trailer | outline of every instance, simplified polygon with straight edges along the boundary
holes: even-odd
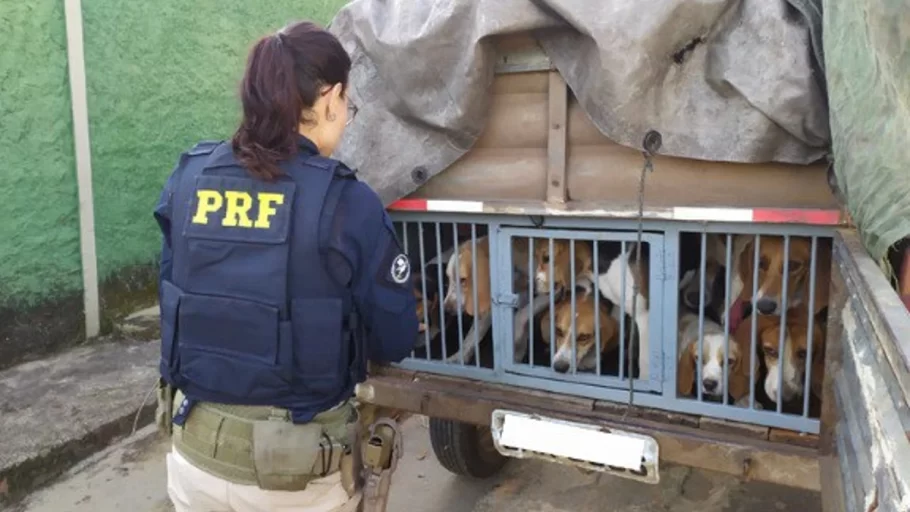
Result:
[[[679,464],[822,493],[825,511],[910,510],[910,316],[876,260],[870,256],[836,186],[832,166],[818,158],[809,163],[733,162],[662,154],[662,132],[657,125],[635,145],[607,138],[533,33],[491,38],[496,58],[485,125],[475,141],[439,173],[418,166],[409,174],[415,185],[402,199],[392,190],[389,208],[401,243],[411,262],[422,330],[411,357],[399,364],[371,368],[370,378],[358,387],[358,398],[375,406],[428,416],[434,454],[446,469],[465,477],[485,478],[497,473],[510,458],[536,458],[649,483],[659,483],[662,463]],[[792,293],[780,293],[774,324],[751,303],[767,283]],[[705,385],[709,372],[718,372],[720,393]],[[354,32],[344,20],[333,27],[343,35]],[[705,349],[721,338],[722,356]],[[747,314],[732,314],[746,296]],[[691,350],[694,375],[683,373]],[[698,333],[687,345],[683,332]],[[568,285],[556,290],[562,272]]]

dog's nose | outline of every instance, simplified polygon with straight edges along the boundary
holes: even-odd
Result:
[[[554,368],[557,372],[562,373],[566,373],[568,370],[570,365],[567,361],[559,360],[554,363]]]
[[[704,380],[703,381],[703,386],[706,391],[710,392],[714,392],[718,387],[718,381],[713,379],[706,379]]]
[[[763,315],[771,315],[776,311],[777,307],[777,303],[774,299],[763,298],[758,300],[755,306],[758,312]]]

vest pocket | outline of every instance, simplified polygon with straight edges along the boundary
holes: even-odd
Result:
[[[304,387],[313,392],[327,394],[337,393],[347,382],[350,351],[349,342],[343,335],[342,300],[337,298],[321,298],[319,299],[296,299],[291,302],[291,316],[295,348],[294,357],[297,381]]]
[[[166,376],[169,382],[173,384],[177,377],[177,361],[175,349],[176,341],[178,310],[182,291],[169,281],[163,280],[161,284],[160,323],[161,347],[159,369],[162,376]]]
[[[227,298],[185,294],[181,300],[178,314],[180,374],[192,384],[240,403],[256,404],[260,401],[273,401],[278,397],[286,395],[290,391],[289,366],[292,360],[289,343],[282,344],[278,308],[268,305],[249,301]]]

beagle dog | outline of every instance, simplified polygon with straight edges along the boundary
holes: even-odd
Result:
[[[740,324],[735,334],[738,342],[751,344],[752,318],[756,319],[756,346],[761,356],[765,372],[763,387],[768,398],[775,403],[781,398],[784,404],[804,395],[805,379],[810,342],[811,344],[811,372],[810,392],[820,399],[824,372],[825,349],[824,328],[820,320],[814,321],[811,337],[809,331],[809,317],[807,308],[788,310],[784,332],[783,350],[780,349],[781,316],[751,315]]]
[[[639,379],[649,380],[650,359],[649,314],[650,268],[650,244],[643,242],[640,246],[640,259],[636,259],[636,242],[596,242],[596,253],[592,243],[585,241],[574,241],[575,282],[571,284],[572,242],[565,239],[553,239],[553,250],[551,255],[549,241],[545,239],[534,243],[534,254],[536,263],[535,278],[537,293],[548,293],[550,270],[552,264],[554,293],[565,292],[570,284],[584,289],[589,294],[593,288],[595,279],[601,295],[614,306],[610,314],[616,321],[623,321],[622,312],[631,317],[634,303],[635,315],[633,320],[637,327]],[[682,273],[697,267],[698,259],[694,256],[700,254],[700,241],[695,237],[681,237],[680,265]],[[638,293],[633,292],[637,283]]]
[[[718,323],[722,322],[723,304],[725,293],[725,268],[726,256],[725,251],[726,245],[721,235],[708,232],[705,236],[706,252],[704,256],[705,262],[704,293],[704,304],[700,303],[702,282],[701,275],[701,261],[693,262],[694,267],[682,273],[679,285],[681,302],[691,311],[696,312],[703,311]],[[700,245],[702,234],[690,233],[684,235],[694,235],[699,239],[690,243]],[[700,246],[697,251],[700,255]]]
[[[586,372],[595,371],[597,367],[597,360],[604,354],[616,349],[619,344],[619,324],[609,313],[607,301],[596,301],[593,293],[578,288],[575,299],[574,335],[573,337],[572,299],[569,293],[554,305],[554,321],[553,330],[556,337],[552,365],[557,372],[565,373],[571,369],[573,358],[573,341],[575,346],[575,368],[579,371]],[[540,325],[542,342],[550,347],[551,341],[551,314],[541,314]],[[599,320],[600,353],[597,352],[596,334]]]
[[[460,244],[448,261],[446,269],[448,284],[447,290],[443,303],[444,311],[453,315],[460,313],[472,316],[484,317],[490,314],[492,303],[490,272],[489,236],[482,236],[473,241],[468,240]],[[512,242],[512,267],[513,279],[518,283],[527,282],[525,269],[528,261],[528,240],[523,238],[515,238]],[[473,302],[476,294],[477,303]],[[524,281],[518,281],[524,277]]]
[[[701,347],[701,381],[696,383],[699,362],[698,352],[699,346],[699,315],[687,312],[680,316],[678,344],[679,356],[677,372],[677,388],[679,396],[697,396],[696,384],[701,388],[702,395],[710,400],[722,401],[725,394],[733,398],[733,404],[744,407],[754,381],[751,373],[751,346],[734,337],[727,336],[729,344],[725,352],[725,334],[721,325],[707,318],[703,319],[703,337]],[[728,384],[725,390],[724,381],[725,363],[727,372]]]
[[[638,333],[638,348],[639,378],[646,381],[649,377],[649,359],[650,351],[648,302],[649,284],[649,244],[641,243],[641,258],[636,265],[635,242],[627,243],[626,251],[622,252],[622,244],[617,242],[597,242],[597,271],[599,275],[595,276],[593,244],[583,241],[574,241],[575,282],[571,284],[572,241],[564,239],[554,239],[552,255],[549,240],[543,239],[534,243],[536,292],[540,294],[549,293],[550,266],[552,266],[554,295],[565,292],[570,284],[582,289],[585,294],[592,294],[595,278],[602,297],[614,305],[610,316],[615,321],[621,321],[621,312],[631,316],[635,301],[635,320]],[[639,290],[636,294],[633,287],[637,282]]]
[[[810,298],[811,238],[791,236],[789,244],[789,252],[785,255],[785,238],[781,236],[760,236],[758,243],[758,262],[755,261],[755,237],[751,235],[739,235],[734,238],[734,254],[732,274],[731,295],[735,302],[752,304],[755,311],[760,315],[780,316],[786,295],[787,309],[807,308]],[[831,245],[829,240],[818,237],[816,247],[814,315],[827,308],[831,267]],[[731,307],[731,320],[736,324],[742,317],[742,311],[734,312]],[[756,263],[758,267],[758,284],[754,284],[753,279]],[[783,279],[786,270],[787,276],[787,288],[785,291]],[[753,298],[753,287],[756,291]]]
[[[550,275],[552,271],[554,296],[561,299],[564,293],[572,286],[579,286],[589,291],[593,286],[593,269],[592,246],[590,242],[581,240],[552,239],[552,254],[550,250],[550,239],[532,241],[535,266],[535,293],[541,295],[549,293]],[[572,277],[572,265],[574,251],[574,281]]]
[[[472,240],[467,240],[458,245],[448,258],[445,275],[447,280],[446,294],[443,300],[443,311],[451,316],[466,315],[471,318],[471,327],[462,340],[460,349],[446,358],[447,362],[470,361],[479,345],[485,340],[492,326],[492,302],[490,249],[488,236],[482,236]],[[524,238],[514,238],[511,246],[512,260],[511,270],[514,289],[521,289],[521,283],[527,283],[528,241]],[[526,305],[527,293],[519,294],[518,308],[522,308]],[[524,355],[516,354],[519,359]]]

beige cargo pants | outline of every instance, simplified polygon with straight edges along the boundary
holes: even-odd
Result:
[[[177,512],[355,512],[358,500],[350,500],[341,483],[341,472],[336,472],[324,478],[311,481],[303,491],[290,492],[282,491],[266,491],[254,486],[236,484],[210,474],[194,466],[174,449],[167,456],[167,487],[169,496]]]

